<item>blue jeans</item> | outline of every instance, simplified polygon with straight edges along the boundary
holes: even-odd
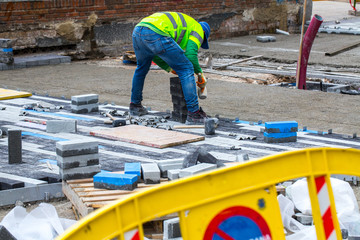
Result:
[[[137,67],[134,74],[132,82],[131,102],[138,104],[143,100],[142,94],[145,78],[150,68],[153,57],[158,56],[168,64],[178,75],[180,79],[188,111],[193,112],[199,110],[198,98],[196,89],[196,85],[194,75],[194,69],[192,63],[188,60],[180,46],[171,38],[159,34],[146,27],[139,26],[134,29],[132,37],[133,41],[133,45],[137,60]]]

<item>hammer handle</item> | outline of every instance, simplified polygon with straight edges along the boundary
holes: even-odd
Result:
[[[106,117],[107,116],[114,121],[117,120],[115,118],[108,113],[106,113]]]

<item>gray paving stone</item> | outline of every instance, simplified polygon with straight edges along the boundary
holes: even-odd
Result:
[[[73,168],[78,167],[82,167],[95,165],[99,165],[99,154],[97,153],[93,154],[87,154],[75,156],[66,157],[62,157],[58,155],[56,156],[57,164],[60,168],[65,169]]]
[[[83,94],[85,95],[80,95],[72,96],[71,99],[71,104],[73,105],[77,105],[77,106],[81,105],[85,105],[98,103],[99,97],[99,95],[97,94]]]
[[[22,163],[22,141],[21,130],[8,130],[7,135],[8,133],[8,163],[11,164],[17,164]]]
[[[0,172],[0,177],[3,178],[11,180],[23,182],[25,186],[25,187],[32,186],[36,186],[44,184],[48,184],[46,183],[48,182],[31,178],[24,177],[11,174],[4,173]]]
[[[92,165],[94,166],[79,167],[67,169],[59,169],[60,176],[62,180],[79,179],[90,178],[101,171],[100,165]]]
[[[50,120],[46,121],[46,132],[53,133],[58,133],[62,132],[69,133],[76,133],[77,131],[77,120]]]
[[[179,177],[182,178],[190,176],[206,171],[212,170],[217,168],[217,165],[215,164],[203,163],[202,163],[183,169],[181,169],[179,173]]]
[[[144,163],[146,164],[141,164],[142,171],[144,183],[147,184],[156,184],[160,183],[160,170],[157,164],[155,163]]]
[[[161,172],[161,177],[166,178],[168,174],[168,170],[181,169],[183,164],[183,160],[164,160],[166,161],[161,161],[157,163],[159,168]]]
[[[276,37],[274,36],[257,36],[257,38],[256,38],[258,42],[274,42],[276,41]]]
[[[71,104],[71,112],[74,113],[80,114],[84,113],[97,112],[99,111],[99,104],[97,103],[93,103],[95,104],[79,105],[75,105]]]
[[[59,56],[61,64],[62,63],[70,63],[71,61],[71,57],[67,56]]]
[[[167,172],[167,176],[169,180],[174,180],[179,178],[179,173],[181,169],[174,169],[172,170],[168,170]]]
[[[171,218],[173,219],[164,220],[163,225],[163,230],[164,228],[163,235],[163,239],[166,240],[177,238],[181,237],[181,232],[179,218]]]
[[[12,48],[12,44],[14,42],[10,39],[0,38],[0,48]]]
[[[98,141],[94,140],[86,140],[76,139],[78,140],[62,141],[58,141],[56,144],[56,154],[62,157],[67,157],[80,155],[89,154],[93,154],[98,153]]]

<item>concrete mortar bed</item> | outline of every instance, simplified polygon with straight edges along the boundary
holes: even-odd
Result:
[[[103,120],[107,119],[98,113],[80,114],[70,114],[70,101],[51,97],[31,96],[33,97],[6,100],[0,101],[0,106],[6,109],[1,111],[2,118],[0,122],[0,126],[13,129],[21,129],[23,133],[22,139],[23,151],[23,164],[8,165],[8,158],[7,137],[0,138],[0,172],[36,179],[43,179],[55,182],[60,181],[56,159],[56,142],[61,140],[80,139],[96,139],[99,143],[99,157],[102,170],[115,171],[122,171],[125,162],[139,162],[143,163],[156,162],[169,159],[182,159],[190,152],[203,145],[212,155],[224,162],[236,161],[236,155],[247,154],[250,160],[276,153],[312,147],[321,147],[360,148],[359,138],[348,135],[332,134],[326,132],[308,131],[303,131],[299,123],[298,142],[271,144],[264,142],[263,134],[260,130],[264,128],[264,124],[260,122],[254,123],[231,119],[220,118],[220,123],[215,135],[204,135],[204,129],[187,129],[182,131],[206,136],[205,140],[198,142],[160,149],[90,136],[89,133],[90,129],[103,128],[108,128],[112,125],[104,125]],[[40,124],[23,124],[25,118],[30,118],[47,120],[54,119],[78,119],[78,133],[48,133],[43,129],[39,129]],[[39,101],[43,101],[56,105],[63,105],[64,109],[48,112],[26,111],[28,116],[18,116],[24,105]],[[107,104],[105,105],[99,104],[100,111],[112,110],[127,111],[127,107]],[[244,136],[255,136],[256,140],[237,140],[235,136]],[[150,116],[165,116],[165,112],[152,111]],[[46,161],[52,164],[52,170],[47,166]],[[170,121],[164,124],[180,124]]]

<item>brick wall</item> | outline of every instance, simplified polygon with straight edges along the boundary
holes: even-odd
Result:
[[[131,43],[131,33],[134,26],[142,18],[154,12],[161,11],[176,11],[186,13],[198,20],[208,21],[212,29],[212,39],[270,32],[274,32],[276,28],[293,32],[298,26],[299,13],[300,5],[294,0],[181,0],[68,0],[16,0],[12,1],[6,0],[0,0],[0,38],[18,39],[14,45],[14,49],[57,46],[75,44],[81,48],[89,50],[95,47],[101,48],[118,47]]]

